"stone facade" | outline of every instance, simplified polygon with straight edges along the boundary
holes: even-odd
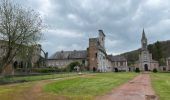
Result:
[[[32,55],[29,59],[30,61],[28,62],[30,62],[32,67],[35,67],[37,62],[39,59],[41,55],[41,45],[34,45],[34,48],[32,52],[31,51]],[[22,68],[27,66],[28,64],[29,63],[25,60],[29,58],[27,58],[23,59],[21,56],[17,56],[13,59],[12,63],[13,61],[13,67],[17,67],[18,69],[18,67]],[[0,59],[4,59],[2,58],[6,55],[7,51],[7,44],[6,46],[7,42],[6,41],[0,40]]]
[[[105,49],[105,35],[103,31],[101,30],[99,30],[99,34],[98,37],[94,38],[89,38],[89,48],[88,46],[87,50],[83,50],[75,51],[77,50],[71,51],[60,51],[53,54],[48,60],[48,66],[54,67],[63,68],[67,67],[71,62],[80,62],[78,63],[83,64],[86,69],[92,71],[105,72],[114,71],[115,68],[118,68],[120,72],[121,71],[127,71],[128,69],[127,65],[127,61],[124,57],[118,56],[120,57],[109,55],[109,57]]]
[[[87,51],[85,50],[78,51],[74,50],[75,51],[65,51],[57,52],[51,56],[48,60],[48,61],[47,65],[51,67],[55,67],[62,68],[68,67],[66,66],[68,65],[72,62],[78,62],[83,65],[86,66],[87,66]]]
[[[164,66],[160,66],[159,69],[161,71],[170,71],[170,57],[169,57],[167,58],[166,59],[166,65]]]
[[[112,69],[111,63],[107,56],[107,54],[105,48],[105,35],[103,31],[101,30],[99,30],[99,37],[95,38],[90,38],[89,41],[88,56],[88,61],[89,61],[88,65],[90,70],[96,70],[100,72],[104,72],[111,71]]]
[[[147,48],[147,38],[146,38],[144,30],[143,30],[141,42],[142,48],[141,47],[141,52],[139,56],[139,60],[137,61],[135,65],[136,65],[136,68],[138,68],[142,71],[152,71],[155,67],[158,71],[159,65],[158,61],[153,60],[152,58],[152,54],[150,54]]]
[[[127,59],[125,57],[121,56],[115,56],[109,55],[109,57],[111,61],[113,69],[113,71],[117,71],[115,70],[120,71],[129,71],[129,68],[127,64]]]
[[[170,71],[170,58],[169,56],[166,60],[167,67],[166,68],[167,71]]]
[[[85,50],[75,51],[77,50],[71,51],[65,51],[57,52],[48,59],[48,66],[58,67],[61,68],[65,67],[72,62],[78,61],[81,65],[83,61],[84,63],[84,67],[88,70],[102,72],[112,71],[112,65],[110,60],[107,55],[105,48],[105,35],[103,31],[101,30],[99,30],[99,36],[96,38],[90,38],[89,41],[89,47]]]

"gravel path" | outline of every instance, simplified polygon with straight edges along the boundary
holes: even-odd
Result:
[[[118,88],[113,90],[109,93],[103,96],[100,96],[95,99],[98,100],[158,100],[158,99],[155,94],[155,93],[152,88],[151,83],[151,81],[149,73],[145,73],[141,74],[136,77],[132,80],[119,87]]]

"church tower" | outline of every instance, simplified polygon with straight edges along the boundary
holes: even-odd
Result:
[[[141,51],[139,55],[139,60],[137,64],[138,66],[137,67],[142,71],[152,71],[155,67],[157,70],[159,65],[158,62],[153,60],[152,58],[152,54],[150,53],[149,52],[147,48],[147,40],[146,35],[144,29],[143,29],[141,41]]]
[[[147,50],[147,40],[144,29],[143,28],[142,39],[141,40],[142,50],[145,51]]]
[[[103,31],[104,30],[99,30],[99,42],[102,47],[105,48],[105,35]]]

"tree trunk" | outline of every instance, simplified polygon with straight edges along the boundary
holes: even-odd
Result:
[[[5,76],[10,75],[14,75],[14,69],[12,64],[7,64],[9,65],[4,66],[2,70],[2,75]]]

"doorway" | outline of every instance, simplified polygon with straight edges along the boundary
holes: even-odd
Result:
[[[147,71],[148,71],[148,65],[146,63],[144,66],[144,70]]]
[[[18,62],[16,60],[13,64],[13,66],[16,70],[18,66]]]

